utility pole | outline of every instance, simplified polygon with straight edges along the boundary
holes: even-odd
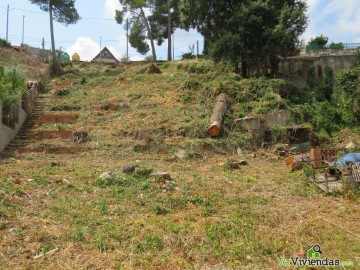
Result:
[[[126,50],[126,56],[128,62],[129,59],[129,45],[128,47],[129,41],[129,20],[127,17],[126,26],[127,33],[126,35],[127,39]]]
[[[24,45],[24,27],[25,23],[24,25],[25,18],[25,15],[23,15],[23,21],[22,34],[22,45]]]
[[[42,42],[42,48],[44,51],[45,45],[45,39],[43,37]]]
[[[173,41],[172,39],[173,53],[173,60],[175,60],[175,47],[174,43],[175,37],[175,33],[173,33],[172,37]]]
[[[6,32],[6,40],[8,43],[8,33],[9,19],[9,5],[8,3],[7,10],[7,17]]]
[[[198,60],[199,52],[199,41],[197,41],[197,53],[196,57]]]

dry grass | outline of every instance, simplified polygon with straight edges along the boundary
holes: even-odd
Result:
[[[359,259],[360,243],[358,226],[360,222],[359,197],[349,192],[328,197],[307,181],[302,171],[290,173],[271,151],[258,152],[255,159],[246,150],[241,156],[208,149],[186,147],[203,143],[232,147],[228,140],[198,139],[206,136],[206,130],[213,100],[202,102],[197,99],[183,102],[183,80],[204,78],[205,74],[192,74],[178,69],[175,64],[162,68],[163,74],[136,74],[141,67],[127,67],[119,72],[109,67],[84,64],[73,68],[77,72],[52,80],[49,87],[54,94],[48,105],[47,109],[75,107],[80,115],[76,123],[60,127],[64,129],[89,131],[90,140],[82,145],[87,150],[74,154],[26,154],[0,160],[0,269],[281,269],[277,261],[279,257],[289,258],[302,247],[317,243],[321,245],[325,256],[355,261]],[[150,178],[137,175],[126,175],[121,172],[122,167],[130,164],[170,173],[173,180],[164,187]],[[246,159],[250,164],[238,170],[228,170],[220,165],[230,159]],[[28,147],[43,145],[52,146],[68,146],[77,144],[66,140],[33,141]],[[135,132],[141,129],[150,131],[152,139],[147,143],[134,140]],[[116,180],[108,182],[99,181],[99,176],[107,171],[118,171]],[[193,154],[182,160],[174,159],[173,153],[184,147]],[[95,111],[97,106],[116,103],[120,107],[114,111]],[[54,255],[36,260],[32,256],[58,248]],[[48,125],[36,126],[36,130],[53,129],[60,126]],[[54,95],[61,89],[69,90],[69,94],[61,97]]]

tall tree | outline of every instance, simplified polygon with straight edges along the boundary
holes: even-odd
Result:
[[[151,46],[153,61],[157,60],[154,41],[155,37],[154,37],[152,28],[150,24],[149,19],[145,12],[146,9],[152,9],[154,5],[153,0],[118,0],[122,6],[122,10],[116,10],[115,19],[117,23],[122,24],[126,16],[130,13],[130,21],[131,25],[129,39],[131,46],[137,49],[138,53],[145,54],[150,50],[149,46],[145,40],[149,38]]]
[[[187,0],[180,0],[180,6],[181,22],[186,29],[195,28],[204,36],[205,42],[204,52],[212,56],[216,60],[226,59],[236,67],[241,65],[242,75],[246,77],[249,64],[253,66],[262,65],[264,68],[271,67],[273,71],[276,71],[279,60],[279,56],[286,56],[291,54],[295,50],[299,37],[305,30],[307,23],[307,18],[305,14],[306,8],[306,3],[302,0],[229,0],[225,1],[209,0],[199,0],[195,1]]]
[[[148,18],[153,26],[154,31],[160,44],[164,39],[168,39],[168,55],[167,60],[170,61],[172,60],[172,42],[171,37],[177,27],[179,27],[180,22],[179,19],[179,12],[178,8],[179,0],[154,0],[154,7],[152,11],[152,15]]]
[[[75,24],[80,18],[78,13],[74,5],[76,0],[30,0],[31,3],[40,6],[40,9],[46,12],[49,12],[50,21],[51,43],[52,51],[52,55],[54,63],[54,68],[56,72],[58,65],[56,55],[55,43],[54,32],[53,22],[54,18],[57,22],[64,24],[66,26],[71,24]]]

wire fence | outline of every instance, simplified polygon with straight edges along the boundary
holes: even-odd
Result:
[[[360,49],[360,43],[343,43],[339,42],[341,43],[332,43],[328,45],[324,46],[322,46],[315,44],[307,45],[306,48],[307,51],[327,50],[353,50]]]

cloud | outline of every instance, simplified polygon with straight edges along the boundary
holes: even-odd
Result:
[[[91,61],[100,51],[100,45],[89,37],[78,37],[73,45],[72,45],[66,49],[67,53],[69,53],[70,56],[74,54],[74,53],[78,53],[80,55],[80,59],[83,61]]]
[[[106,0],[105,3],[104,12],[104,16],[105,18],[109,18],[113,19],[115,16],[115,10],[117,9],[121,9],[121,6],[119,0]]]
[[[358,37],[360,34],[360,7],[358,4],[358,0],[345,0],[341,1],[337,0],[308,0],[309,8],[308,13],[310,20],[308,28],[303,36],[307,39],[311,37],[322,35],[329,37],[329,41],[349,43],[358,41]]]

